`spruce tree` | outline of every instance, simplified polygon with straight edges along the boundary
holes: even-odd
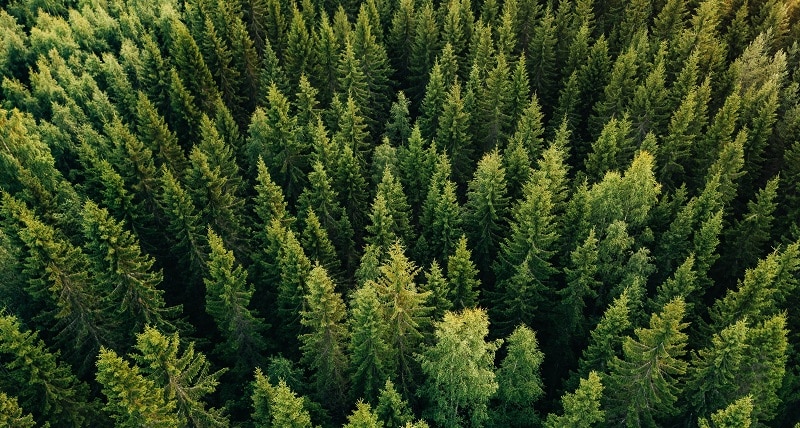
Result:
[[[69,365],[59,359],[59,353],[51,353],[35,331],[25,331],[16,316],[4,314],[0,318],[0,360],[5,368],[4,373],[0,378],[0,386],[4,390],[14,390],[21,401],[22,409],[33,412],[35,419],[41,423],[49,422],[67,425],[77,425],[90,424],[97,416],[95,406],[89,400],[89,388],[73,374]],[[16,404],[3,400],[2,409],[12,411]],[[23,421],[31,417],[21,417],[21,412],[9,420],[19,418]],[[7,426],[17,426],[12,423]]]
[[[27,414],[23,416],[23,410],[19,405],[15,397],[6,395],[4,392],[0,392],[0,423],[7,426],[12,426],[22,428],[31,428],[35,426],[35,422],[31,414]]]
[[[467,308],[474,308],[478,301],[479,290],[480,282],[477,277],[479,273],[471,259],[471,252],[467,247],[467,241],[466,236],[462,235],[452,255],[448,258],[447,267],[447,273],[448,291],[447,300],[451,303],[454,310],[459,310]]]
[[[616,358],[612,361],[609,382],[612,393],[609,399],[609,419],[623,421],[633,425],[652,424],[662,418],[676,413],[675,403],[677,399],[679,376],[685,375],[687,363],[680,358],[684,355],[687,336],[681,331],[688,325],[682,322],[685,310],[683,299],[677,298],[666,304],[658,314],[653,314],[650,320],[649,328],[639,328],[635,330],[638,340],[628,337],[623,342],[624,359]]]
[[[207,259],[207,273],[204,278],[205,288],[205,310],[213,319],[224,341],[216,346],[217,352],[223,356],[226,361],[234,363],[234,372],[238,375],[249,373],[252,368],[262,361],[266,345],[263,335],[268,327],[264,320],[256,316],[250,306],[254,291],[253,286],[247,283],[247,273],[235,260],[233,252],[226,249],[221,238],[209,227],[208,238],[210,253]]]
[[[600,375],[595,371],[591,371],[586,378],[580,380],[580,385],[574,393],[566,393],[562,398],[562,405],[564,409],[564,413],[561,417],[554,414],[549,414],[544,426],[548,428],[566,427],[577,428],[589,428],[598,424],[602,424],[605,420],[605,411],[601,409],[601,401],[604,387],[601,381]]]
[[[426,303],[432,310],[432,318],[436,320],[441,320],[445,312],[452,308],[453,304],[450,298],[451,290],[448,281],[445,277],[439,264],[436,260],[433,260],[428,271],[425,274],[425,284],[420,287],[425,292],[430,293]]]
[[[203,400],[206,396],[215,392],[220,376],[224,373],[225,369],[210,373],[210,363],[202,353],[194,352],[194,342],[190,342],[181,353],[181,341],[177,333],[167,336],[148,326],[137,337],[135,348],[139,352],[132,356],[146,379],[154,381],[156,388],[163,388],[164,394],[168,401],[174,400],[176,404],[176,417],[190,422],[195,426],[200,425],[216,427],[226,426],[230,423],[221,409],[207,408]]]
[[[349,327],[351,332],[349,346],[351,373],[350,382],[353,389],[353,395],[372,401],[377,396],[383,381],[389,374],[388,370],[391,362],[386,336],[385,325],[379,300],[373,283],[368,282],[353,292],[350,310]]]
[[[469,184],[467,195],[467,202],[464,208],[465,214],[465,228],[475,251],[477,263],[483,272],[487,272],[490,266],[491,261],[495,259],[501,237],[505,228],[505,220],[508,201],[506,193],[505,172],[502,166],[502,159],[500,153],[496,150],[485,155],[478,164],[478,168]]]
[[[166,307],[163,295],[163,291],[160,287],[163,277],[161,270],[153,270],[154,260],[142,252],[137,239],[125,228],[124,223],[112,219],[106,210],[99,207],[91,201],[86,201],[83,210],[83,230],[87,242],[85,247],[94,267],[95,279],[108,297],[105,304],[113,309],[109,310],[122,316],[126,322],[122,326],[126,338],[142,330],[146,324],[168,331],[174,331],[176,327],[173,323],[181,311],[180,307]]]
[[[299,338],[302,344],[303,360],[312,371],[314,388],[321,402],[335,409],[341,408],[346,398],[346,386],[348,361],[345,352],[346,342],[345,307],[341,297],[334,289],[334,284],[323,267],[317,265],[307,274],[305,304],[301,316],[301,324],[308,329],[308,333],[302,334]]]
[[[395,389],[391,380],[387,379],[379,395],[375,411],[380,421],[387,427],[403,427],[412,422],[413,416],[408,404]]]
[[[456,181],[461,182],[466,181],[473,167],[473,157],[472,140],[469,129],[471,119],[469,113],[465,110],[464,101],[461,95],[461,85],[457,80],[450,88],[441,107],[441,113],[438,119],[438,129],[434,135],[437,148],[448,154],[452,160],[453,174]]]
[[[96,379],[102,387],[102,391],[108,400],[104,409],[115,422],[116,426],[127,427],[145,426],[162,427],[172,427],[186,424],[185,418],[180,416],[176,411],[177,404],[174,397],[169,397],[163,387],[156,386],[155,382],[142,375],[138,367],[130,364],[111,350],[102,347],[98,356]]]

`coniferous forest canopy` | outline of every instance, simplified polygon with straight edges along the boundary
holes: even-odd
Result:
[[[0,426],[394,427],[792,427],[800,416],[800,5],[784,0],[98,0],[1,0],[0,18]]]

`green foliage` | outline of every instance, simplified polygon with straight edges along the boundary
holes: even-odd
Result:
[[[447,279],[449,292],[447,298],[451,303],[454,310],[459,310],[467,308],[474,308],[477,303],[480,282],[477,277],[478,271],[471,259],[471,253],[467,246],[467,240],[465,236],[462,236],[453,254],[448,258],[447,269]]]
[[[103,386],[103,394],[107,397],[108,401],[104,409],[115,421],[116,426],[127,427],[145,426],[164,427],[184,425],[187,421],[176,412],[177,405],[174,397],[169,397],[163,387],[158,387],[153,380],[148,379],[140,373],[140,369],[136,365],[132,366],[113,351],[101,347],[97,362],[97,381]]]
[[[5,369],[0,384],[4,390],[14,390],[22,401],[22,408],[32,411],[38,420],[67,425],[79,425],[90,423],[92,419],[97,417],[94,404],[89,401],[89,391],[87,385],[76,378],[68,365],[58,359],[59,355],[50,352],[35,331],[24,331],[17,316],[3,314],[0,318],[0,359]],[[15,400],[1,393],[3,397],[2,402],[3,415],[13,421],[20,418],[20,424],[29,419],[34,426],[30,415],[22,417],[22,412]]]
[[[574,393],[566,393],[562,398],[562,403],[564,410],[564,415],[560,416],[552,414],[548,415],[545,426],[549,428],[563,427],[578,428],[587,428],[601,424],[605,421],[605,411],[601,409],[601,401],[604,387],[601,381],[600,375],[594,371],[590,371],[587,378],[580,380],[580,385]]]
[[[205,310],[213,319],[225,342],[217,344],[217,350],[229,363],[234,362],[236,373],[247,373],[262,360],[261,356],[266,347],[266,342],[262,336],[268,327],[264,320],[255,316],[254,312],[249,307],[254,291],[252,286],[247,281],[247,273],[235,260],[233,252],[226,249],[220,237],[208,228],[208,240],[211,251],[207,260],[207,274],[204,279],[205,287]]]
[[[753,410],[752,397],[748,395],[732,403],[727,407],[716,412],[711,417],[711,424],[707,420],[702,418],[698,421],[698,425],[702,428],[712,428],[710,427],[721,428],[733,427],[749,428],[752,422],[750,414]]]
[[[395,389],[391,380],[387,379],[385,385],[381,390],[378,399],[378,403],[375,410],[379,420],[387,427],[401,427],[412,422],[413,416],[408,404]]]
[[[382,380],[387,377],[390,360],[389,348],[386,339],[386,328],[377,294],[372,282],[368,282],[353,292],[349,322],[350,336],[349,349],[351,369],[351,384],[355,395],[371,401],[377,396],[382,384]]]
[[[492,367],[495,352],[503,341],[487,342],[488,328],[488,318],[484,310],[478,309],[466,309],[460,313],[447,312],[441,322],[437,322],[435,331],[436,343],[417,356],[426,378],[426,382],[421,392],[432,404],[430,409],[431,417],[438,425],[448,427],[465,426],[482,426],[488,419],[487,407],[489,399],[499,388]]]
[[[660,313],[651,315],[649,328],[639,328],[635,330],[638,340],[628,337],[623,342],[623,359],[616,358],[612,361],[609,379],[609,417],[613,420],[624,420],[634,425],[651,424],[659,418],[671,415],[678,411],[674,406],[678,389],[678,376],[685,374],[687,363],[679,358],[685,354],[687,335],[681,331],[689,324],[681,323],[685,312],[685,305],[682,299],[677,298],[664,305]]]
[[[346,342],[345,307],[340,295],[334,291],[334,284],[323,267],[317,265],[309,272],[306,282],[305,308],[301,313],[301,324],[308,329],[309,333],[303,334],[299,337],[302,344],[303,360],[313,372],[314,389],[322,403],[334,407],[341,406],[344,401],[346,392],[346,371],[348,363],[345,352]]]
[[[16,398],[8,396],[5,392],[0,392],[0,423],[1,423],[7,426],[12,426],[22,428],[31,428],[35,426],[35,424],[32,414],[23,415],[23,410],[19,406]]]
[[[371,406],[367,403],[359,400],[356,404],[356,409],[347,417],[348,423],[343,426],[345,428],[381,428],[384,426],[375,413],[371,410]]]
[[[500,405],[497,414],[493,415],[493,423],[499,426],[507,424],[507,426],[525,426],[540,418],[534,410],[534,403],[544,394],[543,383],[540,376],[540,367],[545,355],[540,351],[535,333],[526,326],[522,325],[517,327],[507,339],[507,354],[496,373],[498,386],[497,395]]]

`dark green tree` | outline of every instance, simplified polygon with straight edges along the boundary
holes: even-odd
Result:
[[[391,380],[387,379],[380,393],[375,411],[380,421],[382,421],[386,427],[403,427],[412,422],[413,416],[408,404],[396,390]]]
[[[349,346],[351,370],[351,383],[353,390],[353,395],[369,400],[373,400],[377,397],[383,381],[389,374],[390,357],[389,348],[386,342],[386,334],[382,309],[373,283],[368,282],[357,289],[353,292],[349,318],[350,340]]]
[[[218,344],[216,350],[230,363],[234,363],[234,371],[238,376],[248,373],[257,365],[263,361],[263,354],[267,345],[263,335],[268,327],[264,320],[256,316],[250,306],[254,291],[253,286],[247,283],[247,273],[235,260],[233,252],[226,249],[221,238],[209,227],[208,236],[210,251],[207,261],[207,273],[204,278],[205,288],[205,310],[213,318],[224,341]]]
[[[302,334],[300,340],[302,344],[303,360],[312,371],[314,389],[321,402],[336,410],[345,403],[347,388],[346,384],[348,363],[345,351],[347,336],[346,326],[344,322],[346,314],[344,303],[341,297],[334,289],[334,284],[323,267],[317,265],[309,272],[306,282],[305,304],[302,313],[301,324],[308,329],[308,333]]]
[[[477,277],[479,272],[471,259],[471,252],[467,247],[467,241],[466,236],[462,235],[452,255],[448,258],[447,269],[447,275],[448,289],[447,300],[451,303],[454,310],[459,310],[467,308],[474,308],[478,301],[479,290],[480,282]]]
[[[483,157],[479,163],[473,178],[469,184],[467,195],[467,202],[464,208],[465,228],[469,237],[472,242],[478,266],[484,272],[488,271],[491,263],[496,257],[499,243],[505,227],[505,218],[507,214],[508,202],[506,192],[505,171],[502,165],[502,158],[498,151],[494,150]]]
[[[473,157],[472,138],[469,131],[470,121],[470,114],[465,110],[464,101],[461,95],[461,85],[457,80],[450,88],[442,105],[438,119],[438,128],[434,135],[436,144],[440,151],[444,151],[452,159],[453,173],[455,180],[459,182],[466,181],[473,167]]]

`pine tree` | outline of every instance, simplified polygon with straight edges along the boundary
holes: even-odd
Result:
[[[235,190],[235,177],[226,176],[223,170],[216,163],[219,159],[215,159],[213,152],[205,153],[199,145],[195,145],[190,155],[191,166],[187,171],[187,191],[198,208],[201,223],[209,225],[220,234],[227,247],[240,252],[244,252],[247,233],[242,214],[242,210],[245,201]]]
[[[390,358],[387,365],[387,372],[393,374],[405,396],[409,396],[413,386],[414,363],[412,355],[428,330],[430,309],[424,305],[429,293],[419,291],[414,280],[419,269],[405,256],[403,247],[396,242],[388,251],[386,262],[380,266],[380,277],[375,281],[367,281],[367,285],[375,288],[381,305],[387,344],[390,348]]]
[[[630,314],[630,304],[629,294],[626,289],[608,306],[599,322],[590,334],[589,345],[584,350],[580,359],[578,375],[582,378],[588,376],[591,371],[597,371],[601,373],[607,373],[614,358],[622,355],[622,346],[623,336],[631,329]]]
[[[180,307],[166,307],[163,295],[163,290],[159,289],[163,276],[161,272],[153,270],[154,260],[142,252],[137,240],[125,227],[123,223],[112,219],[106,210],[99,207],[89,200],[84,204],[83,215],[84,235],[87,241],[86,248],[94,266],[95,280],[104,288],[109,300],[106,304],[127,321],[124,331],[128,334],[138,332],[147,324],[162,329],[174,331],[176,327],[173,323],[181,311]]]
[[[378,125],[382,125],[386,117],[386,110],[389,104],[390,88],[389,78],[392,73],[384,46],[380,41],[381,26],[379,22],[370,23],[369,3],[362,3],[357,17],[353,34],[353,47],[354,53],[359,60],[365,80],[368,95],[364,104],[362,104],[367,123],[370,127],[372,134],[377,134]]]
[[[304,407],[303,398],[299,396],[287,386],[285,381],[281,379],[276,387],[269,385],[269,381],[265,378],[257,370],[256,375],[256,385],[253,396],[253,400],[256,405],[256,415],[260,417],[255,419],[262,421],[262,426],[282,427],[291,428],[312,428],[310,416],[308,412]],[[268,412],[263,412],[264,401],[268,402]],[[262,394],[267,396],[262,398]]]
[[[731,248],[722,262],[733,275],[740,273],[744,267],[753,266],[762,252],[766,243],[770,240],[772,233],[771,229],[774,218],[773,214],[777,206],[775,202],[779,181],[777,177],[768,181],[763,189],[759,190],[754,199],[747,203],[748,209],[744,216],[733,224],[728,234],[724,248]]]
[[[143,376],[137,366],[132,366],[113,351],[101,347],[97,362],[97,371],[96,378],[108,400],[104,409],[115,421],[116,426],[127,427],[147,426],[160,427],[171,427],[185,425],[187,421],[176,412],[177,405],[175,399],[167,395],[163,387],[156,386],[155,382]]]
[[[380,393],[375,411],[380,421],[382,421],[386,427],[403,427],[412,422],[413,416],[408,404],[395,389],[391,380],[387,379]]]
[[[441,426],[453,427],[468,424],[472,426],[480,426],[486,422],[489,416],[487,410],[489,398],[497,391],[498,386],[493,369],[494,353],[503,341],[487,342],[488,328],[488,318],[484,310],[478,309],[467,309],[458,313],[448,312],[442,321],[436,323],[435,337],[436,341],[434,345],[425,349],[417,358],[427,379],[421,392],[431,403],[430,410],[431,418]]]
[[[400,146],[406,144],[412,132],[412,127],[410,115],[410,102],[403,91],[397,92],[397,99],[391,105],[389,113],[389,118],[386,124],[385,133],[390,143],[394,146]]]
[[[453,304],[450,298],[451,290],[448,282],[443,273],[437,261],[433,260],[428,271],[425,274],[425,284],[420,287],[425,292],[430,293],[426,303],[432,310],[432,318],[436,320],[441,320],[445,312],[452,308]]]
[[[301,323],[309,332],[300,336],[302,344],[303,360],[313,372],[313,380],[314,388],[321,402],[333,408],[339,408],[344,403],[346,391],[346,371],[348,363],[345,352],[346,328],[344,321],[346,313],[344,304],[340,295],[334,291],[334,284],[323,267],[316,265],[308,275],[306,283],[305,308],[301,313]]]
[[[467,202],[464,208],[465,214],[465,228],[473,245],[478,265],[483,272],[487,272],[490,266],[491,261],[496,258],[498,244],[503,234],[508,200],[506,194],[505,171],[502,166],[502,159],[500,153],[496,150],[485,155],[479,163],[473,179],[469,183],[467,198]]]
[[[199,278],[205,267],[206,250],[207,241],[195,205],[178,180],[167,168],[161,167],[161,179],[162,191],[159,198],[159,202],[167,221],[167,231],[174,244],[173,253],[177,255],[185,270],[189,272],[192,279]]]
[[[548,415],[545,425],[548,428],[566,427],[575,428],[589,428],[598,424],[602,424],[605,420],[605,411],[601,409],[601,401],[604,387],[597,372],[591,371],[586,379],[580,379],[580,385],[574,393],[566,393],[562,398],[562,403],[564,410],[564,415],[560,416],[553,414]]]
[[[450,88],[442,105],[438,119],[438,129],[434,135],[437,148],[449,154],[452,160],[453,174],[456,181],[461,182],[466,181],[473,166],[472,138],[469,132],[470,114],[465,110],[464,101],[461,95],[461,85],[457,80]]]
[[[410,98],[418,105],[426,94],[426,90],[435,60],[436,53],[439,49],[440,42],[439,37],[439,30],[432,2],[424,2],[419,9],[415,10],[414,21],[414,32],[409,61],[409,80],[412,86],[409,91]]]
[[[133,357],[146,379],[154,381],[156,388],[163,388],[164,394],[168,401],[174,400],[176,404],[176,417],[189,421],[196,426],[226,426],[230,423],[221,409],[207,408],[203,400],[205,396],[214,393],[219,383],[219,377],[226,371],[223,369],[209,374],[210,364],[202,353],[195,353],[194,342],[190,342],[182,352],[180,352],[180,339],[177,333],[167,336],[148,326],[138,335],[135,347],[138,352]]]
[[[307,26],[311,24],[305,21],[303,15],[300,11],[295,3],[292,7],[291,18],[286,39],[287,42],[286,49],[283,54],[284,67],[293,84],[296,83],[300,76],[309,72],[313,67],[314,54],[313,56],[314,46],[312,36]]]
[[[382,382],[387,376],[390,362],[389,349],[385,339],[385,327],[377,294],[374,285],[369,282],[354,291],[350,310],[349,327],[351,332],[349,345],[351,368],[351,383],[353,390],[353,395],[372,401],[378,395]]]
[[[496,314],[495,321],[508,331],[519,323],[533,326],[533,315],[537,313],[538,306],[550,300],[548,289],[550,277],[556,272],[549,260],[553,253],[552,247],[557,237],[553,223],[551,195],[548,190],[530,180],[523,189],[523,199],[518,202],[512,210],[510,225],[510,233],[501,245],[500,255],[494,265],[494,270],[497,280],[493,308]]]
[[[8,220],[13,222],[19,238],[26,247],[22,272],[28,280],[26,291],[33,299],[41,304],[40,313],[35,316],[36,324],[45,326],[53,332],[55,340],[62,350],[66,351],[70,360],[83,371],[97,350],[103,345],[115,343],[116,339],[113,318],[104,312],[101,304],[106,295],[93,281],[89,259],[80,249],[72,244],[57,230],[39,220],[24,204],[3,192],[2,199],[2,209]]]
[[[749,428],[752,422],[751,415],[753,408],[752,398],[749,394],[733,402],[725,408],[718,411],[711,415],[711,423],[706,419],[702,418],[697,421],[700,428],[732,428],[736,427],[745,428]]]
[[[679,298],[668,302],[658,314],[653,314],[650,320],[649,328],[639,328],[635,330],[638,341],[628,336],[623,343],[624,359],[615,358],[611,365],[611,373],[609,379],[613,398],[609,400],[609,417],[613,420],[621,420],[633,425],[651,424],[662,417],[676,413],[675,404],[677,397],[679,377],[686,372],[687,363],[679,358],[684,355],[687,336],[682,331],[688,324],[682,323],[685,307],[683,300]]]
[[[4,367],[4,374],[0,378],[0,387],[5,390],[14,390],[22,402],[22,408],[33,412],[37,420],[42,423],[49,422],[67,425],[80,425],[92,422],[93,415],[97,410],[89,401],[89,391],[87,385],[77,379],[67,364],[59,360],[59,355],[48,350],[36,331],[24,331],[17,316],[3,314],[0,318],[0,359]],[[0,406],[3,410],[19,409],[15,402],[7,405],[5,400],[0,400],[3,402]],[[30,415],[22,418],[20,410],[12,419],[19,418],[23,420],[30,419]],[[17,426],[12,423],[7,426]]]
[[[440,125],[440,116],[442,115],[445,102],[448,97],[447,91],[439,62],[437,61],[433,65],[425,87],[424,97],[420,107],[420,116],[418,121],[422,135],[426,139],[432,139],[438,136],[438,132]]]
[[[289,200],[294,200],[300,193],[304,187],[307,164],[306,153],[308,148],[298,136],[297,120],[290,112],[290,102],[280,91],[276,85],[272,84],[269,88],[267,96],[267,109],[258,108],[253,114],[248,130],[249,136],[246,144],[249,161],[251,165],[255,163],[259,156],[263,157],[270,174],[283,189]]]
[[[322,226],[319,219],[311,207],[309,207],[305,219],[305,225],[301,237],[301,241],[304,251],[310,260],[319,263],[328,272],[335,277],[340,274],[341,264],[333,244],[329,238],[327,232]]]
[[[523,325],[519,325],[506,340],[508,352],[496,374],[498,386],[497,394],[500,404],[494,423],[499,426],[505,424],[509,426],[526,426],[539,419],[533,405],[544,393],[544,386],[540,376],[540,367],[545,355],[540,351],[535,332]]]
[[[209,227],[208,236],[210,251],[207,261],[207,273],[204,278],[205,288],[205,310],[214,320],[223,338],[224,342],[217,345],[217,351],[229,362],[235,362],[234,373],[239,374],[247,373],[262,360],[266,344],[263,335],[268,326],[263,319],[257,317],[249,307],[254,291],[253,286],[247,283],[247,273],[235,260],[233,252],[226,249],[221,238]]]
[[[31,428],[35,426],[35,422],[31,414],[23,415],[23,410],[19,405],[15,397],[6,395],[4,392],[0,392],[0,423],[6,426],[10,426],[22,428]]]
[[[459,310],[467,308],[474,308],[477,303],[478,299],[480,281],[477,279],[478,271],[471,259],[471,252],[467,247],[467,241],[466,237],[462,235],[452,255],[448,258],[447,269],[448,294],[447,299],[451,303],[454,310]]]
[[[139,139],[146,144],[156,157],[156,166],[165,165],[174,176],[181,177],[188,164],[184,153],[178,142],[176,135],[168,128],[166,123],[155,107],[142,92],[139,92],[137,104],[137,124],[136,128]]]
[[[517,144],[526,149],[527,153],[531,160],[538,159],[543,147],[543,137],[544,132],[543,123],[544,115],[541,109],[538,96],[534,93],[531,97],[520,118],[516,123],[516,129],[508,145]]]
[[[387,203],[387,208],[392,219],[393,229],[394,233],[406,242],[411,242],[411,208],[409,204],[403,187],[401,183],[392,172],[393,168],[385,167],[382,173],[381,179],[377,186],[376,192],[383,195]]]
[[[337,251],[339,258],[348,270],[351,265],[350,257],[353,252],[353,228],[345,210],[339,202],[338,191],[334,189],[325,167],[321,162],[316,162],[308,176],[309,185],[304,190],[298,199],[297,208],[297,213],[307,213],[309,208],[313,209],[319,219],[322,226],[328,233]]]
[[[466,108],[472,119],[471,124],[473,130],[478,130],[475,134],[477,141],[484,150],[488,150],[494,147],[500,147],[506,142],[514,125],[508,113],[513,97],[510,70],[505,56],[498,55],[493,68],[489,70],[482,82],[478,80],[479,87],[470,87],[474,80],[471,75],[467,93],[472,89],[474,108]],[[470,105],[470,101],[465,101],[466,106]],[[469,99],[469,93],[465,98]]]
[[[369,403],[359,400],[356,404],[356,409],[347,417],[348,423],[343,426],[343,428],[383,428],[383,424],[379,419],[377,415],[373,412]]]
[[[581,338],[584,334],[587,323],[584,318],[588,300],[597,298],[597,293],[602,284],[597,277],[598,265],[598,242],[593,228],[584,242],[576,247],[570,254],[570,266],[563,269],[567,282],[566,287],[558,291],[561,298],[561,304],[565,317],[564,330],[569,334],[574,334]]]
[[[271,232],[278,238],[277,267],[279,274],[276,303],[277,307],[278,333],[280,338],[291,343],[298,339],[298,335],[301,330],[301,313],[305,307],[304,297],[307,291],[306,285],[312,266],[295,236],[291,230],[283,228],[277,220],[273,220],[270,226]]]

